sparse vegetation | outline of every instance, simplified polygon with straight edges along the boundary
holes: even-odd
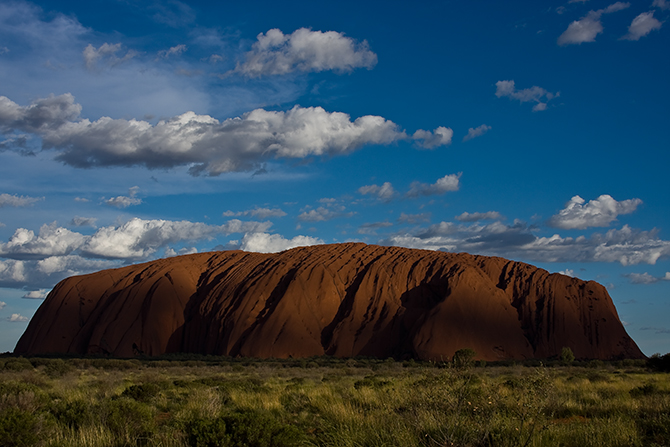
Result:
[[[568,367],[563,358],[543,363],[536,361],[503,365],[495,362],[474,362],[471,350],[463,349],[450,362],[438,363],[361,358],[342,360],[328,357],[290,360],[231,359],[226,357],[168,356],[159,359],[49,358],[24,358],[5,357],[0,359],[0,445],[7,446],[422,446],[670,446],[670,375],[657,366],[668,355],[652,357],[649,361],[583,362],[574,359]]]

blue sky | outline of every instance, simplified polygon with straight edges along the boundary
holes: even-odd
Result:
[[[3,1],[0,5],[0,351],[11,351],[44,296],[63,277],[185,253],[230,249],[270,252],[301,245],[351,241],[501,256],[606,285],[630,334],[646,354],[670,352],[670,202],[668,192],[670,93],[670,0],[618,2],[593,0],[492,2],[340,2],[317,6],[312,2],[225,2],[46,1]]]

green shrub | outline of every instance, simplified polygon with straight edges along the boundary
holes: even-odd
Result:
[[[599,371],[590,371],[590,372],[586,374],[586,376],[590,382],[594,383],[597,382],[605,382],[609,380],[607,375]]]
[[[386,386],[391,384],[391,382],[387,380],[382,380],[376,376],[366,376],[364,379],[356,381],[354,384],[354,389],[360,389],[365,387],[378,388],[382,388]]]
[[[0,412],[0,442],[3,447],[14,447],[31,446],[36,445],[39,439],[38,432],[38,419],[33,413],[13,408],[8,408]]]
[[[568,347],[563,347],[561,351],[560,358],[560,360],[561,364],[565,365],[569,365],[573,363],[575,359],[575,357],[573,351]]]
[[[91,408],[89,404],[82,400],[75,400],[70,402],[62,401],[53,402],[49,409],[50,411],[58,423],[69,428],[77,430],[86,424],[94,422],[91,412]]]
[[[226,430],[230,437],[227,445],[231,447],[286,447],[300,445],[305,441],[305,436],[299,429],[294,426],[282,423],[275,418],[268,414],[255,411],[242,411],[228,415],[223,418],[227,428]]]
[[[634,388],[630,391],[630,395],[633,397],[649,396],[660,393],[658,386],[654,383],[647,383],[649,384],[642,385]]]
[[[44,373],[53,378],[57,377],[61,377],[73,369],[72,366],[61,359],[42,359],[47,361],[43,363],[44,365]],[[33,365],[37,367],[37,366],[33,360]]]
[[[464,368],[468,368],[473,366],[473,362],[476,352],[469,348],[464,348],[456,351],[452,359],[452,363],[454,367],[463,369]]]
[[[670,372],[670,353],[666,353],[666,354],[662,356],[658,353],[651,356],[648,360],[647,365],[650,369],[663,372]]]
[[[155,430],[155,423],[152,409],[146,405],[126,397],[122,397],[106,402],[102,411],[104,423],[117,439],[121,440],[127,443],[135,443],[141,439],[150,437]]]
[[[187,440],[189,446],[194,447],[214,447],[229,445],[229,437],[226,433],[226,426],[225,422],[222,418],[210,419],[197,418],[187,422],[184,429]]]
[[[31,358],[30,361],[34,368],[38,368],[42,367],[43,372],[51,378],[61,377],[65,374],[73,369],[73,364],[65,362],[64,360],[57,358]]]
[[[4,367],[5,370],[18,371],[30,370],[35,369],[29,360],[22,357],[17,358],[11,358],[6,360]]]
[[[14,381],[9,381],[5,382],[0,382],[0,397],[3,397],[13,395],[17,395],[21,393],[31,392],[36,394],[41,392],[40,388],[37,385],[30,383]]]
[[[133,385],[128,388],[122,392],[122,396],[129,397],[137,401],[143,402],[147,402],[157,395],[160,391],[160,387],[154,383],[144,383],[146,384]]]
[[[661,412],[641,411],[637,419],[638,428],[642,436],[645,441],[645,445],[654,446],[665,446],[670,445],[670,414],[667,412]]]
[[[279,421],[269,413],[250,410],[242,410],[214,419],[199,418],[193,419],[185,423],[184,430],[189,446],[196,447],[285,447],[301,445],[305,442],[305,435],[300,430],[293,426]]]
[[[134,359],[126,360],[109,358],[111,359],[94,359],[90,361],[90,365],[97,368],[107,370],[127,370],[139,368],[143,364],[138,360]]]
[[[595,360],[591,360],[587,363],[587,367],[590,368],[596,369],[600,369],[604,368],[605,364],[602,360],[594,359]]]

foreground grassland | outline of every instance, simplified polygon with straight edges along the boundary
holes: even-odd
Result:
[[[0,446],[13,446],[345,446],[670,446],[670,374],[648,370],[643,362],[591,363],[574,366],[456,366],[446,364],[423,364],[365,359],[338,360],[326,358],[289,361],[250,361],[226,359],[173,360],[151,360],[8,358],[0,358]]]

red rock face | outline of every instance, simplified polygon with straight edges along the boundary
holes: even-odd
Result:
[[[14,352],[22,354],[68,353],[79,354],[108,354],[124,357],[180,352],[252,357],[367,356],[447,360],[460,348],[472,348],[484,360],[543,358],[559,355],[562,347],[570,347],[577,358],[640,358],[645,357],[625,331],[605,287],[500,258],[348,243],[297,248],[276,254],[262,254],[237,251],[204,253],[171,258],[66,279],[56,286],[34,316]]]

